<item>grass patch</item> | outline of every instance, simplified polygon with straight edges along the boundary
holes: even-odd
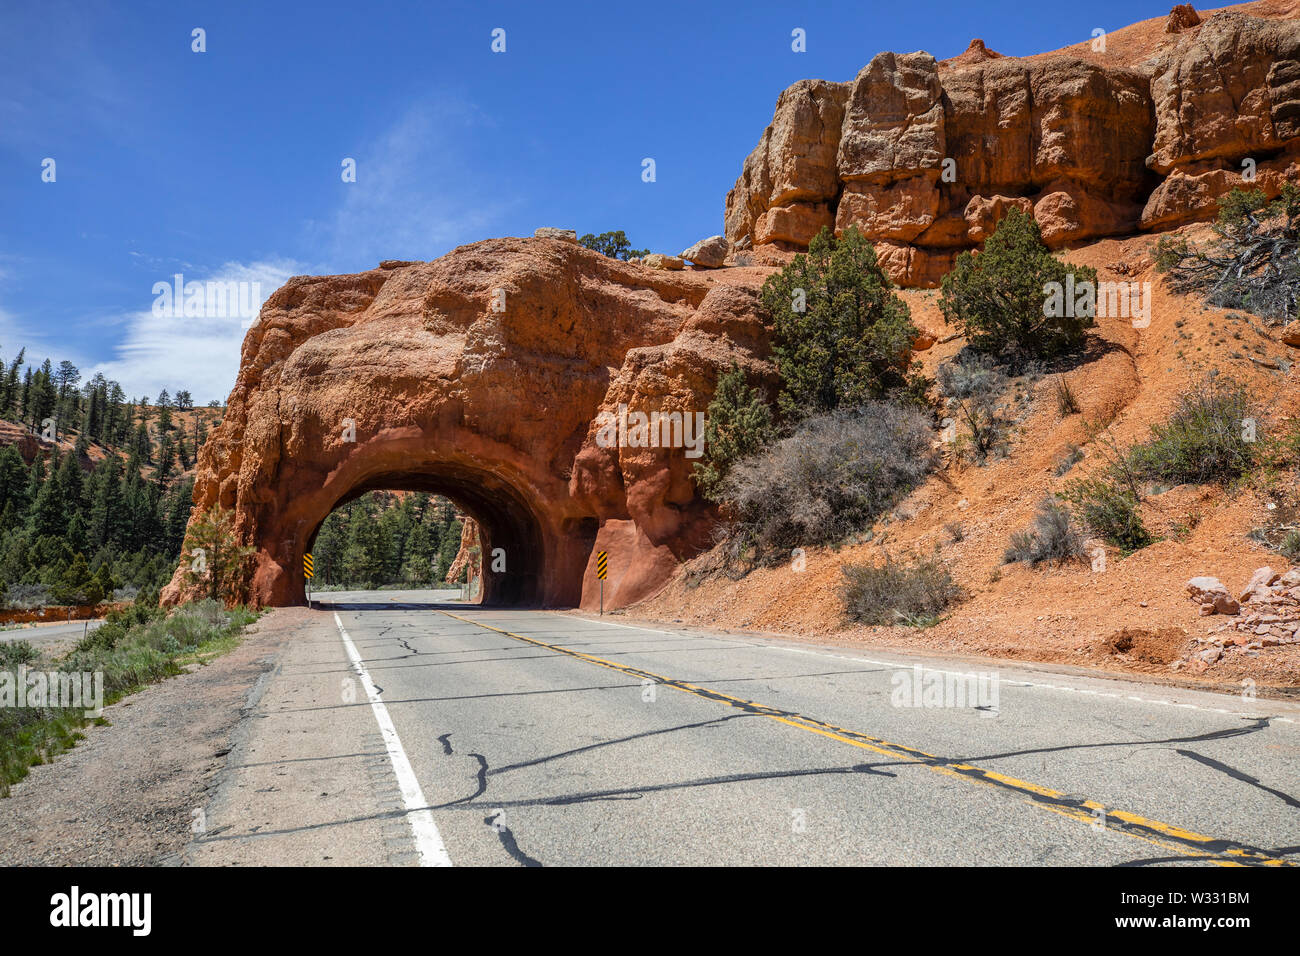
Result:
[[[1060,417],[1064,418],[1080,412],[1080,405],[1072,388],[1064,376],[1058,375],[1054,380],[1054,395]]]
[[[911,563],[903,563],[888,557],[882,565],[848,564],[841,569],[843,577],[840,594],[845,613],[853,622],[874,625],[901,624],[916,627],[929,627],[937,623],[947,608],[964,597],[964,592],[953,578],[947,566],[937,558],[921,558]]]
[[[1230,486],[1273,458],[1284,458],[1287,452],[1285,439],[1270,443],[1260,441],[1256,408],[1243,385],[1227,378],[1207,377],[1179,395],[1174,411],[1165,423],[1152,426],[1150,438],[1121,451],[1111,442],[1099,441],[1099,447],[1108,460],[1104,468],[1092,476],[1068,482],[1060,497],[1069,504],[1078,523],[1127,554],[1147,546],[1155,540],[1145,527],[1140,516],[1140,504],[1152,484],[1164,490],[1177,485],[1217,483]]]
[[[19,666],[46,671],[103,673],[104,706],[160,680],[181,673],[195,662],[200,664],[237,646],[243,629],[259,617],[257,613],[241,607],[227,610],[207,599],[166,612],[143,604],[111,613],[102,625],[84,638],[62,659],[47,662],[26,640],[0,645],[0,671],[16,672]],[[0,797],[8,796],[12,785],[25,777],[30,767],[43,764],[84,738],[79,729],[93,723],[107,723],[101,718],[86,718],[84,708],[0,707]]]
[[[1117,547],[1126,554],[1139,550],[1155,541],[1143,523],[1139,511],[1139,501],[1129,490],[1118,485],[1107,477],[1079,479],[1073,482],[1062,492],[1061,497],[1070,504],[1078,521],[1099,537]]]
[[[1046,498],[1040,505],[1031,525],[1026,529],[1012,533],[1009,545],[1004,554],[1004,563],[1023,562],[1035,567],[1042,563],[1060,563],[1083,560],[1086,555],[1084,536],[1076,528],[1069,511],[1050,498]]]
[[[1166,424],[1153,426],[1151,439],[1129,449],[1126,465],[1132,473],[1146,479],[1170,485],[1216,482],[1226,484],[1244,476],[1254,465],[1257,451],[1256,412],[1244,386],[1214,377],[1179,395],[1176,407]]]

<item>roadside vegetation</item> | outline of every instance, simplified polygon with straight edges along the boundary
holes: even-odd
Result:
[[[1009,406],[1002,400],[1008,385],[1008,377],[990,356],[964,349],[955,359],[939,367],[937,379],[938,390],[950,411],[951,446],[955,455],[977,464],[983,464],[1006,453],[1009,443],[1011,423]]]
[[[1128,554],[1155,541],[1141,519],[1139,507],[1144,498],[1177,485],[1215,483],[1230,486],[1246,477],[1259,462],[1286,452],[1276,441],[1262,434],[1258,422],[1259,412],[1243,385],[1227,378],[1208,376],[1180,394],[1168,421],[1151,426],[1149,438],[1122,450],[1094,435],[1093,446],[1107,463],[1092,475],[1067,482],[1061,496],[1070,505],[1076,519],[1093,534]]]
[[[1055,502],[1040,509],[1031,529],[1014,534],[1006,553],[1008,561],[1060,561],[1060,552],[1076,551],[1073,528],[1080,528],[1128,555],[1158,540],[1141,518],[1143,501],[1177,486],[1215,484],[1231,489],[1251,483],[1266,487],[1300,463],[1300,425],[1293,421],[1265,429],[1261,409],[1243,384],[1213,371],[1180,393],[1168,419],[1152,426],[1148,437],[1124,449],[1103,436],[1100,424],[1089,427],[1089,456],[1103,463],[1089,475],[1067,482],[1059,496],[1066,508]],[[1176,292],[1199,295],[1211,305],[1246,309],[1277,323],[1295,318],[1300,281],[1300,188],[1288,183],[1277,200],[1268,201],[1262,191],[1234,190],[1221,200],[1212,243],[1201,249],[1180,238],[1164,237],[1156,244],[1156,263]],[[1300,560],[1300,525],[1283,517],[1294,511],[1285,493],[1267,528],[1256,529],[1253,536],[1291,561]],[[1060,417],[1080,411],[1069,385],[1058,377],[1056,396]],[[1057,475],[1065,475],[1085,455],[1074,445],[1057,466]]]
[[[924,378],[910,351],[918,333],[907,306],[880,267],[873,246],[851,227],[838,240],[826,229],[762,288],[762,300],[773,321],[773,352],[778,378],[769,395],[735,366],[722,376],[708,415],[710,434],[695,475],[700,492],[718,504],[722,518],[718,564],[735,575],[784,562],[797,547],[834,546],[860,538],[901,503],[941,461],[934,451],[936,428],[955,459],[982,465],[1006,454],[1019,404],[1029,400],[1026,386],[1057,364],[1055,400],[1061,417],[1079,412],[1079,404],[1063,370],[1084,347],[1094,316],[1046,308],[1045,283],[1096,281],[1095,271],[1066,264],[1049,253],[1033,218],[1014,211],[1003,219],[979,255],[963,254],[943,285],[940,307],[969,340],[967,348],[939,368],[936,382]],[[962,594],[939,557],[902,562],[887,556],[881,565],[847,565],[840,595],[848,619],[873,624],[931,625]],[[1017,539],[1026,561],[1061,560],[1082,550],[1082,535],[1062,507]]]
[[[72,651],[57,660],[47,660],[27,641],[0,643],[0,680],[17,681],[18,669],[69,674],[102,673],[104,706],[162,679],[181,673],[235,647],[243,629],[259,616],[245,607],[224,608],[218,601],[205,600],[167,611],[140,600],[125,610],[111,612],[103,624],[80,641]],[[88,724],[103,723],[105,719],[85,716],[86,707],[65,708],[0,706],[0,797],[8,796],[10,787],[26,776],[30,767],[46,763],[85,737],[81,732]]]
[[[882,401],[812,416],[802,421],[797,431],[773,444],[769,449],[736,463],[723,485],[723,498],[728,502],[730,519],[724,551],[730,566],[748,568],[775,564],[787,559],[794,548],[834,544],[867,527],[921,481],[934,464],[932,430],[927,417],[915,409]]]
[[[1215,240],[1202,249],[1181,238],[1163,237],[1156,246],[1156,267],[1167,273],[1172,288],[1177,292],[1200,295],[1207,303],[1224,308],[1240,308],[1279,324],[1296,318],[1300,287],[1300,187],[1288,182],[1277,199],[1270,202],[1262,190],[1235,189],[1221,200],[1219,215],[1213,226]]]
[[[955,581],[946,565],[936,557],[923,557],[907,562],[887,557],[883,564],[847,564],[841,570],[843,579],[840,594],[847,618],[857,623],[869,625],[888,625],[899,624],[916,627],[929,627],[939,622],[944,612],[964,597],[964,592]]]
[[[836,545],[865,530],[915,488],[935,465],[933,419],[928,392],[932,383],[920,375],[910,353],[917,334],[907,306],[880,267],[874,248],[852,227],[837,239],[827,228],[814,238],[808,250],[766,281],[760,296],[774,323],[773,355],[777,372],[776,383],[752,382],[736,364],[721,375],[707,414],[705,457],[696,465],[695,476],[699,492],[718,504],[722,520],[718,553],[721,567],[734,575],[787,561],[796,548]],[[931,612],[922,608],[919,620]]]
[[[1055,564],[1084,560],[1086,556],[1085,540],[1068,510],[1050,497],[1041,502],[1029,528],[1012,533],[1009,546],[1004,554],[1004,563],[1022,562],[1034,567],[1044,563]]]

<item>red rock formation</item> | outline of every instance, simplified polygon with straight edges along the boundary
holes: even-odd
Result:
[[[1117,32],[1118,52],[1113,57],[1087,50],[1025,58],[999,56],[977,40],[960,56],[939,63],[927,53],[879,53],[850,84],[803,80],[782,93],[772,121],[727,199],[726,236],[733,243],[802,248],[822,226],[833,225],[837,235],[853,224],[874,242],[893,279],[905,285],[934,285],[951,266],[954,252],[980,244],[1010,204],[1032,210],[1050,247],[1213,217],[1218,197],[1238,184],[1252,186],[1273,195],[1300,172],[1300,25],[1291,9],[1259,2],[1201,19],[1189,6],[1176,7],[1153,40],[1145,24]],[[1243,160],[1253,160],[1256,177],[1243,182]]]
[[[803,79],[786,90],[779,96],[773,121],[761,138],[758,146],[745,161],[740,179],[727,198],[724,235],[734,242],[751,235],[756,243],[785,242],[805,245],[822,226],[834,223],[832,204],[840,192],[835,160],[850,84]]]
[[[478,525],[472,517],[467,516],[463,519],[461,536],[457,553],[447,570],[446,581],[456,581],[463,572],[467,572],[467,582],[473,582],[482,572],[482,551]]]
[[[1201,19],[1191,4],[1179,4],[1174,7],[1169,14],[1165,29],[1167,33],[1178,33],[1200,24]]]
[[[623,263],[557,238],[487,239],[426,263],[387,262],[361,275],[293,278],[270,298],[244,341],[241,368],[224,421],[200,452],[195,485],[196,514],[215,504],[234,510],[238,537],[257,548],[249,598],[264,605],[302,601],[301,559],[325,516],[338,504],[374,488],[444,493],[477,520],[483,556],[505,549],[504,572],[485,559],[483,600],[572,606],[582,599],[594,548],[611,549],[611,572],[621,583],[605,592],[608,607],[645,595],[665,582],[669,567],[706,544],[710,509],[693,495],[685,448],[600,448],[593,423],[601,410],[705,411],[719,373],[734,359],[766,376],[766,333],[754,292],[717,284],[705,273],[660,271]],[[164,593],[169,602],[181,598],[183,583],[178,576]]]

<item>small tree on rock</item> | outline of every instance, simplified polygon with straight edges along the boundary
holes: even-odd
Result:
[[[649,250],[642,250],[632,249],[623,229],[595,235],[590,233],[584,235],[578,240],[581,245],[608,257],[625,260],[635,257],[642,257],[649,254]]]
[[[980,253],[962,252],[953,270],[943,278],[940,305],[947,320],[957,325],[975,350],[1003,357],[1017,364],[1033,358],[1052,358],[1073,352],[1083,344],[1087,329],[1094,326],[1095,297],[1091,308],[1079,309],[1073,297],[1064,294],[1058,302],[1050,302],[1052,284],[1064,293],[1069,288],[1068,277],[1073,274],[1073,288],[1085,281],[1091,282],[1095,293],[1096,271],[1088,267],[1068,265],[1051,254],[1042,240],[1041,230],[1032,216],[1014,208],[1002,219]]]
[[[910,311],[880,267],[874,248],[855,227],[849,227],[838,240],[827,227],[812,239],[807,254],[800,254],[780,272],[769,277],[762,288],[762,301],[774,319],[774,351],[782,381],[779,405],[782,412],[793,419],[879,399],[914,384],[908,373],[912,346],[918,334],[910,319]]]
[[[234,530],[234,517],[232,512],[214,504],[210,509],[202,513],[190,524],[185,536],[181,560],[186,582],[202,588],[210,598],[231,603],[236,601],[245,587],[248,561],[255,549],[238,543]]]

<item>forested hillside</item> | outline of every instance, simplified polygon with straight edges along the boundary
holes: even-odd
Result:
[[[197,410],[188,391],[163,392],[155,399],[128,399],[119,383],[97,375],[83,383],[80,370],[69,361],[24,367],[25,351],[20,351],[0,369],[0,527],[0,604],[12,607],[98,603],[158,590],[175,566],[191,507],[193,480],[190,474],[198,449],[223,412],[217,404]]]
[[[445,498],[422,493],[399,493],[372,491],[334,510],[322,524],[313,547],[317,586],[341,586],[353,588],[373,588],[388,585],[423,586],[443,582],[459,548],[462,524],[452,503]]]

